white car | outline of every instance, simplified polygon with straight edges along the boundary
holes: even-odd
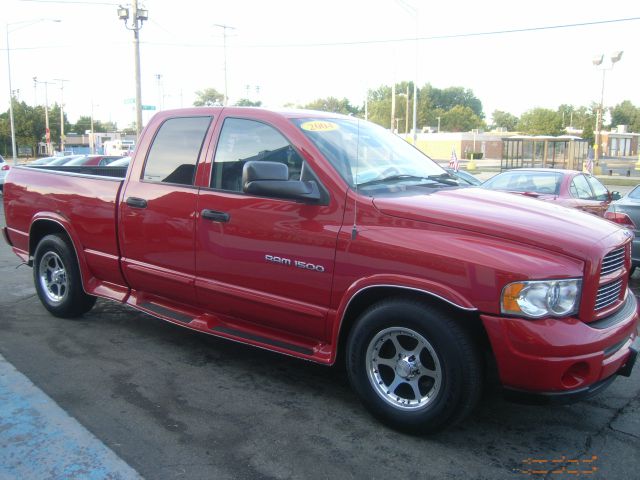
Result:
[[[0,155],[0,192],[2,192],[5,179],[6,176],[11,167],[10,166],[8,162]]]

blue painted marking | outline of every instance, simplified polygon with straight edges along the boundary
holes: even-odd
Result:
[[[103,480],[120,480],[141,479],[141,476],[98,439],[62,409],[0,355],[0,479]]]

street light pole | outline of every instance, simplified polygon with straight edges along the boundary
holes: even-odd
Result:
[[[7,67],[9,91],[9,109],[10,123],[12,147],[12,156],[14,165],[17,164],[17,152],[14,117],[13,110],[13,92],[11,82],[11,68],[10,53],[9,32],[10,34],[9,26],[11,25],[26,24],[25,27],[35,23],[49,20],[55,22],[61,22],[57,19],[37,19],[37,20],[6,23],[6,39],[7,61]]]
[[[118,9],[118,15],[119,19],[123,20],[126,28],[134,32],[134,52],[136,95],[135,94],[136,116],[136,130],[137,138],[139,137],[142,129],[142,115],[141,92],[140,54],[139,45],[139,32],[143,25],[144,21],[148,19],[148,10],[138,8],[138,0],[133,0],[131,9],[132,23],[131,27],[126,23],[129,18],[129,9],[121,6]]]
[[[601,97],[596,119],[596,128],[594,146],[594,165],[599,168],[599,161],[602,156],[600,152],[601,142],[601,133],[603,117],[605,80],[605,74],[607,70],[612,70],[614,66],[622,57],[623,51],[617,51],[612,54],[610,58],[611,62],[611,66],[607,68],[603,67],[601,68],[602,72]],[[602,54],[593,59],[592,63],[596,68],[601,66],[605,56]]]
[[[8,76],[9,92],[9,103],[10,125],[11,130],[12,152],[12,156],[14,165],[18,164],[17,163],[17,151],[15,133],[15,128],[13,110],[13,94],[11,82],[11,67],[10,56],[9,33],[9,25],[7,22],[6,27],[6,39],[7,61]]]
[[[54,79],[55,81],[59,81],[61,85],[60,88],[61,92],[60,115],[60,120],[61,124],[60,129],[60,152],[64,155],[64,141],[65,137],[64,132],[64,82],[69,81],[65,79]]]

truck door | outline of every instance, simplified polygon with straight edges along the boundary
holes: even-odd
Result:
[[[148,151],[146,162],[141,158],[133,165],[129,181],[121,195],[120,212],[120,240],[123,272],[130,286],[139,293],[148,294],[190,304],[195,297],[194,281],[195,269],[194,249],[195,217],[197,202],[197,189],[194,185],[195,174],[203,143],[212,118],[208,116],[168,118],[160,125]]]
[[[278,129],[266,123],[244,118],[226,118],[219,126],[220,132],[214,156],[209,188],[200,190],[196,228],[196,286],[198,301],[207,309],[220,315],[317,339],[325,338],[325,318],[329,306],[337,237],[342,219],[342,201],[332,198],[322,205],[243,194],[241,178],[244,163],[250,159],[281,162],[287,164],[290,180],[314,175],[300,154]]]

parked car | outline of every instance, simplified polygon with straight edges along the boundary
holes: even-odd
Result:
[[[637,226],[640,226],[640,185],[639,184],[621,198],[611,203],[605,214],[605,218],[622,225],[634,231],[635,236],[632,245],[632,273],[635,268],[640,265],[640,231]]]
[[[619,192],[611,192],[594,176],[577,171],[545,168],[532,168],[530,169],[516,169],[503,172],[498,174],[484,182],[481,187],[486,189],[506,191],[536,198],[568,207],[582,210],[603,217],[612,200],[620,199]]]
[[[85,155],[66,155],[68,156],[63,156],[57,157],[53,160],[47,163],[46,165],[51,166],[58,166],[65,165],[69,162],[73,160],[84,158],[87,156]]]
[[[128,157],[123,157],[116,160],[108,164],[108,166],[115,167],[128,167],[131,161],[131,157],[126,156]]]
[[[0,158],[0,192],[3,191],[3,188],[6,176],[11,167],[10,167],[9,163],[5,161],[5,160],[1,155]]]
[[[28,163],[28,166],[32,166],[45,165],[49,164],[53,161],[58,159],[61,157],[52,156],[48,156],[50,157],[43,157]]]
[[[470,173],[462,170],[455,170],[448,167],[443,168],[460,183],[459,184],[467,186],[476,186],[481,185],[482,181]]]
[[[124,157],[115,155],[89,155],[82,157],[71,160],[63,165],[70,166],[107,166],[112,162],[120,159]]]

